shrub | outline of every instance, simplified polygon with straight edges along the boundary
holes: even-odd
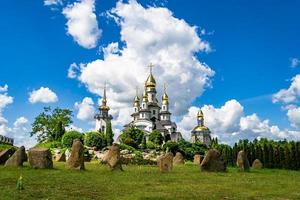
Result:
[[[128,150],[133,152],[137,150],[131,146],[124,144],[119,144],[120,151],[121,150]]]
[[[83,142],[83,136],[85,136],[81,133],[77,131],[69,131],[65,133],[62,138],[62,142],[61,142],[63,146],[68,148],[72,147],[73,141],[73,140],[78,139],[80,139],[81,142]]]
[[[149,136],[149,141],[153,142],[155,145],[162,145],[164,140],[164,138],[162,134],[160,134],[162,133],[156,130],[155,130],[151,132]]]
[[[141,143],[143,142],[144,134],[141,130],[135,127],[130,127],[130,128],[122,133],[120,137],[121,139],[121,143],[131,146],[135,148],[138,148]]]
[[[96,147],[97,149],[101,149],[106,146],[106,139],[103,133],[97,132],[92,132],[94,131],[90,132],[89,132],[85,134],[84,139],[84,144],[89,147]]]
[[[176,152],[180,151],[179,150],[179,146],[178,143],[171,141],[166,142],[163,146],[163,150],[165,151],[169,150],[168,151],[173,153],[175,156]]]
[[[147,149],[155,149],[156,148],[155,144],[151,141],[149,141],[146,143]]]

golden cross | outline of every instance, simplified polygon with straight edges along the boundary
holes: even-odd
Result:
[[[164,93],[166,93],[167,85],[168,84],[164,83]]]
[[[150,73],[152,73],[152,69],[154,66],[151,62],[148,67],[149,67],[150,71]]]

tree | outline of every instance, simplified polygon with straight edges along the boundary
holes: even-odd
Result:
[[[86,133],[84,137],[84,144],[89,147],[95,147],[100,150],[101,149],[106,146],[106,138],[103,133],[92,131],[87,133]]]
[[[156,130],[155,130],[151,132],[149,136],[149,141],[153,142],[154,144],[159,146],[163,144],[164,138],[162,134],[160,134],[162,133]]]
[[[36,117],[32,125],[32,130],[30,134],[31,136],[36,135],[37,137],[38,142],[51,141],[60,141],[62,137],[65,132],[65,127],[69,126],[72,122],[71,118],[72,116],[72,111],[68,109],[64,109],[56,108],[53,110],[49,107],[44,107],[44,108],[43,112]]]
[[[120,137],[121,141],[121,143],[131,146],[137,149],[142,142],[144,137],[144,132],[139,129],[133,126],[126,130],[122,133]]]
[[[61,140],[63,146],[68,148],[72,147],[73,142],[75,139],[79,139],[82,143],[83,141],[83,136],[85,136],[81,133],[77,131],[73,130],[71,131],[69,131],[64,134],[62,138],[62,142]]]
[[[112,130],[112,126],[110,121],[108,121],[106,127],[106,131],[105,135],[106,137],[106,141],[107,145],[112,145],[113,143],[113,139],[114,135]]]

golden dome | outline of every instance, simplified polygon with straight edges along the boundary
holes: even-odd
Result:
[[[148,96],[146,90],[144,90],[143,97],[143,102],[148,102]]]
[[[162,103],[164,104],[168,104],[169,102],[169,98],[167,94],[165,92],[162,97]]]
[[[139,102],[140,100],[138,96],[135,96],[134,100],[135,102]]]
[[[200,131],[198,132],[206,131],[210,131],[208,127],[204,126],[198,126],[194,128],[194,131]]]
[[[147,87],[156,87],[156,82],[152,74],[151,72],[147,79],[145,85]]]

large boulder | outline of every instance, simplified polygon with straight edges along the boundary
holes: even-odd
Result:
[[[252,164],[252,168],[257,169],[262,169],[263,168],[263,164],[262,163],[259,159],[255,159]]]
[[[222,160],[220,152],[214,149],[210,149],[207,153],[205,157],[201,163],[200,166],[201,171],[214,172],[225,172],[226,170],[226,163]]]
[[[28,152],[28,157],[29,163],[32,168],[36,168],[49,169],[53,168],[52,154],[48,148],[31,148]]]
[[[179,152],[178,151],[173,159],[173,164],[176,165],[184,164],[185,163],[183,155]]]
[[[85,169],[84,162],[84,147],[80,140],[79,139],[75,139],[73,142],[72,147],[71,154],[68,160],[67,161],[67,168],[70,169],[74,169],[83,170]]]
[[[239,152],[237,156],[237,160],[236,163],[240,170],[243,171],[249,171],[250,169],[250,165],[247,157],[247,153],[243,150],[239,151]]]
[[[194,158],[193,163],[197,165],[200,165],[204,157],[203,155],[197,154],[193,156],[195,157]]]
[[[15,150],[16,149],[11,148],[9,149],[7,149],[0,152],[0,165],[6,164],[4,163],[14,154]]]
[[[157,158],[157,164],[159,168],[159,171],[162,172],[170,172],[172,170],[173,166],[173,154],[169,152],[170,153],[168,153]]]
[[[5,166],[8,167],[16,167],[23,166],[23,162],[27,160],[27,156],[25,151],[25,147],[23,146],[22,146],[6,161]]]
[[[122,162],[120,154],[120,150],[118,146],[119,145],[113,144],[114,145],[110,146],[108,151],[105,155],[102,161],[105,163],[107,163],[111,170],[119,169],[123,171],[122,164]]]

